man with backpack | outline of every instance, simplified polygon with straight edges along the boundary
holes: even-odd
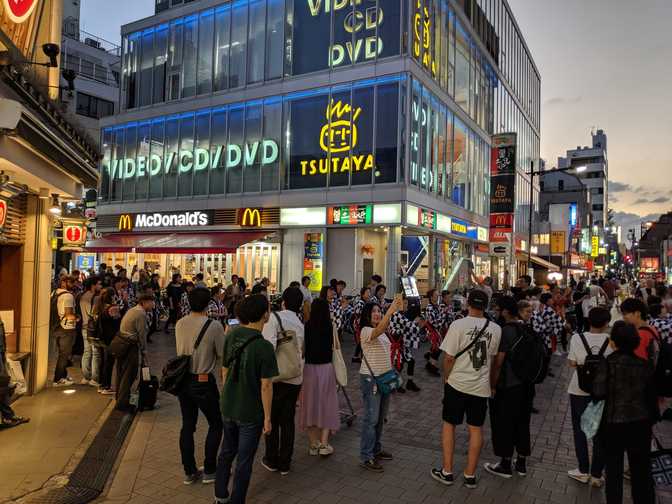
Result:
[[[526,458],[531,454],[530,431],[530,424],[534,394],[534,383],[541,379],[544,365],[545,351],[539,339],[519,317],[518,304],[512,296],[505,296],[498,299],[497,307],[502,333],[499,349],[493,369],[501,371],[494,379],[496,386],[494,397],[489,400],[493,450],[496,456],[501,458],[497,464],[487,463],[483,467],[492,474],[507,479],[512,477],[512,460],[514,448],[516,452],[515,471],[521,476],[527,475]]]
[[[215,488],[215,502],[220,503],[242,504],[245,500],[251,477],[254,458],[262,432],[267,435],[272,431],[271,415],[273,392],[272,378],[279,375],[277,364],[272,344],[264,339],[261,332],[269,317],[269,301],[264,295],[252,295],[239,302],[236,306],[236,316],[241,324],[232,328],[225,339],[222,373],[223,384],[220,403],[224,422],[224,437],[217,464]],[[232,464],[237,457],[232,490],[229,492]]]
[[[97,340],[97,335],[93,334],[88,334],[90,317],[95,317],[93,313],[95,299],[99,294],[103,284],[98,276],[91,276],[84,281],[84,291],[78,300],[79,308],[82,320],[82,334],[84,347],[82,356],[81,365],[83,377],[81,383],[83,385],[90,385],[96,387],[100,387],[100,370],[102,366],[102,349],[101,345]]]
[[[57,360],[54,375],[53,386],[70,386],[75,382],[68,376],[67,367],[71,365],[71,356],[76,337],[77,318],[75,312],[75,298],[71,291],[74,283],[72,277],[65,275],[60,277],[58,287],[51,295],[51,307],[50,322],[52,333],[56,343],[57,353]]]
[[[601,307],[596,307],[591,309],[588,315],[589,331],[585,333],[579,332],[572,336],[568,358],[568,367],[575,368],[568,389],[570,403],[575,451],[579,468],[568,471],[568,476],[573,479],[582,483],[589,483],[595,487],[600,487],[605,483],[602,475],[605,464],[604,451],[598,438],[593,438],[593,451],[592,464],[590,463],[587,439],[581,428],[581,417],[591,400],[592,382],[600,364],[613,350],[609,344],[609,323],[611,319],[609,310]]]

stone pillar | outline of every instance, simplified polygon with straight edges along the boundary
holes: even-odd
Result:
[[[384,282],[387,288],[387,297],[397,293],[399,289],[399,283],[398,279],[400,271],[401,237],[401,226],[392,226],[388,228],[387,237],[386,264]]]

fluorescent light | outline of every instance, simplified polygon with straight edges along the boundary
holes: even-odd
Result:
[[[401,203],[395,203],[393,204],[375,204],[373,210],[373,222],[376,224],[399,224],[401,221]]]
[[[451,217],[438,213],[437,216],[437,230],[446,233],[452,233],[452,221]]]
[[[314,207],[310,208],[282,208],[280,212],[280,224],[283,226],[305,226],[326,225],[326,207]]]
[[[579,166],[575,168],[576,173],[581,173],[585,171],[586,171],[587,167],[585,166]]]
[[[418,207],[410,204],[406,204],[406,224],[414,226],[418,225],[418,215],[419,210]]]

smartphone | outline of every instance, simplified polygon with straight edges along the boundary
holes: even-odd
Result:
[[[239,325],[239,320],[237,319],[229,319],[227,323],[228,326],[234,326]]]

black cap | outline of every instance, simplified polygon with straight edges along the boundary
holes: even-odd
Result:
[[[489,301],[487,294],[484,291],[476,289],[471,291],[468,296],[467,302],[468,306],[476,309],[485,311],[487,309]]]

